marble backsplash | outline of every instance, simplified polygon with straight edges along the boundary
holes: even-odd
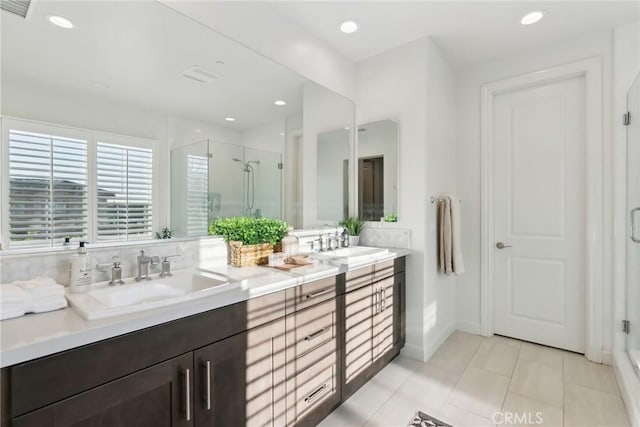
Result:
[[[131,243],[121,246],[117,246],[92,248],[88,245],[88,251],[92,256],[92,263],[94,267],[93,281],[98,282],[110,280],[111,266],[106,266],[102,269],[97,269],[96,264],[109,264],[118,259],[121,263],[122,275],[124,279],[137,276],[137,256],[142,249],[146,255],[162,257],[172,255],[179,255],[171,259],[172,270],[205,266],[225,265],[227,261],[227,252],[226,245],[221,238],[209,237],[197,239],[162,240]],[[34,253],[20,253],[0,252],[0,283],[9,283],[15,280],[26,280],[40,276],[54,278],[59,284],[68,285],[69,275],[70,256],[75,252],[74,248],[68,250],[42,251]],[[160,265],[151,266],[151,273],[156,276],[161,270]]]
[[[408,249],[411,245],[410,236],[411,238],[410,229],[398,228],[395,224],[385,223],[376,223],[374,224],[367,224],[362,231],[360,235],[360,245],[367,246],[381,247],[398,248],[403,248]]]

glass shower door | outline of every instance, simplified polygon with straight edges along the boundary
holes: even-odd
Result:
[[[627,95],[627,105],[630,116],[630,122],[627,128],[627,190],[628,236],[626,245],[627,259],[627,319],[630,323],[630,330],[627,336],[626,345],[630,360],[636,371],[640,376],[640,131],[640,73],[636,78]]]

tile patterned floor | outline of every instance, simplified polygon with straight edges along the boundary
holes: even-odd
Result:
[[[320,427],[396,427],[406,427],[416,411],[420,410],[456,427],[518,425],[581,427],[626,427],[630,425],[611,367],[590,362],[582,356],[559,350],[498,336],[487,338],[455,331],[426,364],[401,355],[322,422]]]

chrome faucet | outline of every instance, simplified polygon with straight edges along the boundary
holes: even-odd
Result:
[[[151,280],[151,277],[149,275],[149,269],[150,265],[157,265],[159,262],[159,257],[155,256],[151,257],[152,256],[146,256],[143,250],[141,250],[137,258],[138,274],[134,281],[138,282],[145,279],[147,280]]]
[[[327,240],[327,250],[334,250],[339,248],[340,246],[341,240],[339,235],[337,231],[336,232],[334,236],[328,235]]]
[[[163,259],[161,266],[161,270],[162,270],[159,276],[161,278],[174,276],[171,272],[171,262],[168,260],[171,258],[181,256],[177,254],[176,255],[172,255],[164,256]]]

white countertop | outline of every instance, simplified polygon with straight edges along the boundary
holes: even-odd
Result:
[[[243,267],[219,266],[208,269],[214,272],[226,275],[233,281],[246,281],[246,286],[242,289],[234,289],[203,298],[173,305],[110,318],[90,321],[84,319],[70,307],[52,312],[26,315],[18,318],[0,321],[0,367],[5,367],[139,330],[236,303],[315,280],[339,274],[381,260],[372,259],[367,262],[360,262],[356,264],[336,266],[322,263],[318,263],[286,272],[266,267]],[[406,249],[389,249],[390,254],[383,259],[407,256],[411,252]]]

